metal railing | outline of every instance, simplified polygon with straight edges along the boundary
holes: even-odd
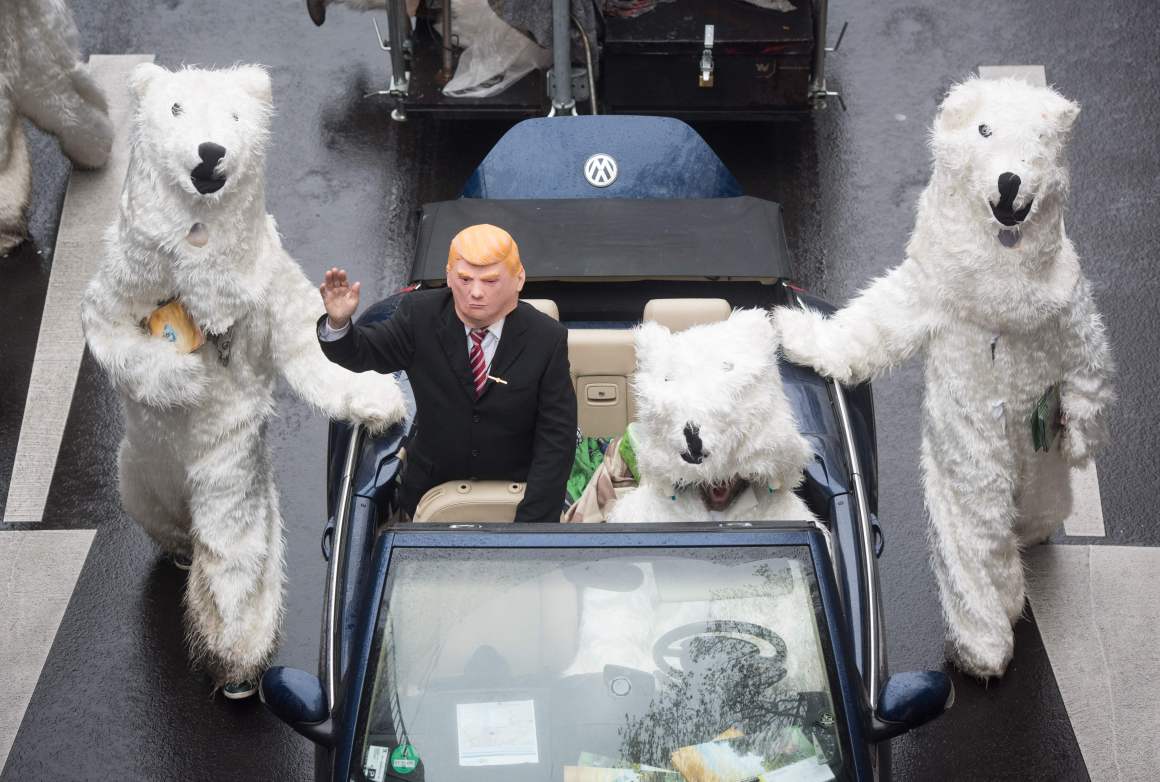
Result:
[[[337,681],[341,667],[341,647],[338,621],[339,593],[339,581],[345,555],[345,547],[348,534],[348,520],[351,504],[354,474],[364,432],[362,425],[356,425],[349,439],[336,504],[332,549],[328,565],[325,599],[325,622],[324,641],[326,645],[323,657],[324,668],[322,676],[328,699],[328,710],[334,711],[337,699]]]
[[[865,675],[868,691],[867,695],[872,708],[876,708],[882,682],[879,668],[881,660],[880,647],[881,634],[879,604],[879,589],[877,565],[874,549],[874,538],[866,492],[849,415],[844,389],[837,381],[830,380],[850,464],[850,472],[854,490],[861,542],[863,589],[866,596],[866,630],[867,662]]]

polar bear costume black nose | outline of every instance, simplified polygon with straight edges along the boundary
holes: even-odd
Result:
[[[682,459],[691,464],[701,464],[705,457],[709,455],[704,449],[702,441],[699,435],[699,426],[695,423],[691,422],[687,422],[683,430],[684,437],[688,448],[680,454]]]
[[[1015,210],[1014,204],[1021,185],[1021,178],[1012,172],[1004,172],[999,175],[998,182],[998,187],[1000,198],[999,203],[991,205],[992,211],[996,219],[1004,226],[1011,227],[1023,221],[1029,213],[1033,198],[1029,198],[1023,209]]]
[[[215,169],[218,163],[226,154],[226,149],[221,145],[211,142],[204,142],[199,145],[198,152],[202,162],[195,167],[191,173],[192,183],[199,193],[206,194],[215,192],[225,185],[226,176],[215,174]]]

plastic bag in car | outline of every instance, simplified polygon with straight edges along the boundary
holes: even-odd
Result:
[[[486,0],[452,0],[452,31],[459,46],[463,47],[454,76],[443,88],[443,94],[450,97],[481,98],[499,94],[532,70],[549,68],[552,58],[550,50],[541,47],[497,16]]]

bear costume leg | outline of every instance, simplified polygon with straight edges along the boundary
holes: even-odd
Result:
[[[27,236],[26,223],[27,211],[31,187],[31,171],[26,139],[20,118],[8,97],[0,91],[0,257],[8,255],[10,251],[21,244]]]
[[[1059,447],[1055,447],[1049,452],[1028,454],[1016,495],[1017,515],[1015,525],[1015,532],[1022,548],[1045,543],[1072,510],[1072,496],[1070,478],[1071,467]]]
[[[138,447],[128,436],[121,443],[118,455],[118,474],[120,494],[123,508],[166,553],[187,557],[191,554],[190,519],[184,467],[171,458],[166,458],[155,449]]]
[[[211,446],[199,451],[188,469],[191,492],[193,555],[185,599],[187,626],[194,660],[203,664],[217,685],[257,679],[274,651],[282,615],[284,580],[282,521],[262,424],[244,425],[212,440]]]
[[[1013,654],[1013,624],[1022,613],[1025,596],[1024,574],[1014,528],[1015,505],[1008,472],[998,463],[989,471],[981,461],[965,459],[952,449],[934,447],[923,440],[923,463],[930,528],[931,557],[947,628],[948,655],[964,672],[983,678],[1002,675]]]

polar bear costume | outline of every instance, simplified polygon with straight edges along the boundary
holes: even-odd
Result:
[[[1112,361],[1105,329],[1062,222],[1069,181],[1063,149],[1080,108],[1054,91],[1014,80],[992,81],[973,79],[953,87],[940,108],[931,133],[934,174],[919,200],[917,218],[904,262],[879,278],[830,319],[810,311],[780,309],[777,315],[786,356],[848,384],[864,381],[926,349],[926,382],[922,426],[922,461],[933,564],[948,632],[948,653],[966,672],[982,677],[1002,675],[1013,653],[1013,625],[1023,610],[1025,594],[1021,547],[1044,541],[1069,512],[1068,467],[1083,463],[1106,438],[1104,413],[1112,399]],[[1028,417],[1047,389],[1058,382],[1066,430],[1048,452],[1035,451]]]
[[[219,72],[187,69],[172,73],[149,63],[136,68],[130,81],[135,103],[130,159],[117,221],[106,235],[106,258],[87,291],[82,313],[89,349],[124,398],[125,434],[118,459],[123,506],[166,551],[193,556],[185,600],[188,630],[195,659],[202,659],[218,684],[253,680],[271,656],[280,622],[283,589],[282,520],[263,431],[275,407],[274,386],[279,374],[299,396],[327,415],[382,427],[402,417],[405,403],[391,376],[351,373],[329,362],[318,348],[315,323],[324,310],[318,292],[281,245],[273,218],[265,212],[263,167],[271,112],[271,83],[266,71],[249,65]],[[140,324],[160,302],[177,296],[210,340],[190,354],[146,333]]]
[[[114,135],[104,97],[79,59],[79,36],[73,18],[63,0],[1,0],[0,5],[0,258],[21,243],[26,235],[26,214],[31,186],[31,168],[21,117],[26,117],[42,129],[57,136],[65,154],[79,167],[99,168],[106,162]]]
[[[675,334],[657,323],[646,322],[635,332],[636,368],[632,383],[637,406],[633,432],[641,477],[640,486],[615,503],[608,520],[614,523],[725,520],[810,520],[814,517],[794,491],[813,455],[808,442],[799,432],[779,375],[776,353],[777,333],[768,316],[761,310],[737,310],[724,322],[700,325]]]
[[[645,322],[635,333],[636,367],[633,382],[637,417],[632,427],[641,485],[617,501],[610,514],[609,523],[646,523],[723,520],[814,520],[814,515],[794,492],[813,453],[807,440],[800,434],[779,376],[775,327],[762,310],[737,310],[725,321],[697,326],[675,333],[654,322]],[[750,584],[732,599],[665,601],[650,566],[644,564],[641,586],[628,592],[587,587],[581,595],[580,652],[568,673],[590,673],[609,663],[656,671],[651,643],[668,629],[700,621],[740,621],[771,629],[786,641],[788,681],[801,689],[824,689],[824,673],[817,663],[815,623],[803,574],[796,568],[781,589],[766,583]]]

